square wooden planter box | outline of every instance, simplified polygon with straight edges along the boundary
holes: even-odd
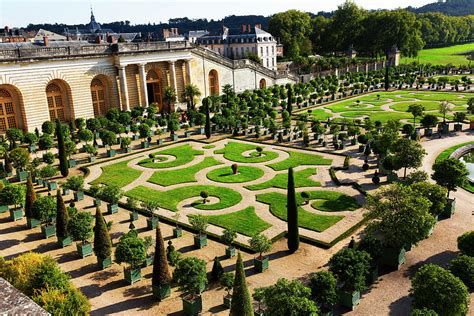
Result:
[[[112,264],[112,258],[110,255],[109,257],[103,258],[97,258],[98,262],[98,265],[101,270],[103,270],[111,266]]]
[[[198,134],[203,135],[205,134],[205,128],[198,128],[197,131]]]
[[[269,258],[267,257],[263,257],[262,259],[254,258],[254,266],[256,270],[260,273],[261,273],[268,269],[269,267]]]
[[[63,189],[63,195],[69,195],[70,193],[70,189],[64,188]]]
[[[225,251],[226,255],[227,258],[231,258],[235,256],[236,254],[236,248],[231,246],[229,247],[227,247]]]
[[[163,144],[163,139],[157,139],[156,143],[158,146]]]
[[[170,285],[165,285],[161,286],[152,286],[153,297],[161,301],[162,300],[165,298],[169,297],[171,292],[171,288]]]
[[[129,215],[130,221],[133,221],[131,222],[138,220],[138,213],[136,212],[131,212]]]
[[[199,296],[195,298],[191,300],[192,299],[184,298],[182,299],[183,305],[183,311],[185,315],[198,315],[202,310],[202,298],[203,297]]]
[[[93,201],[95,207],[96,207],[100,206],[102,201],[99,199],[98,198],[94,199],[94,203]]]
[[[223,305],[228,308],[230,308],[231,307],[232,297],[231,295],[227,296],[224,296],[223,299]]]
[[[177,227],[178,228],[174,228],[173,231],[173,236],[174,238],[178,238],[182,236],[183,233],[181,228]]]
[[[398,270],[403,263],[405,263],[406,259],[406,250],[403,248],[399,249],[393,248],[383,248],[381,258],[381,262],[382,264],[395,269]]]
[[[128,147],[124,148],[123,147],[123,152],[126,153],[131,153],[132,152],[132,148]]]
[[[47,226],[43,226],[42,225],[41,230],[45,239],[47,239],[56,235],[56,227],[53,225],[49,225]]]
[[[10,218],[12,221],[16,221],[22,219],[23,217],[23,209],[21,208],[13,208],[9,210],[10,214]]]
[[[36,151],[36,146],[34,145],[29,145],[28,147],[28,151],[31,153],[35,153]]]
[[[141,268],[134,269],[128,268],[130,269],[124,269],[124,279],[131,285],[141,280],[142,278],[141,272]]]
[[[17,170],[17,176],[20,182],[21,181],[26,181],[26,180],[28,176],[28,172],[26,171],[21,171]]]
[[[173,134],[170,136],[172,141],[177,141],[178,139],[178,135],[177,134]]]
[[[455,207],[456,203],[455,199],[447,199],[447,202],[444,210],[442,214],[443,217],[448,218],[452,217],[452,216],[455,212]]]
[[[69,168],[73,168],[77,166],[77,164],[76,160],[72,159],[71,158],[68,162]]]
[[[90,156],[89,155],[88,160],[89,163],[94,162],[96,161],[96,157],[94,156]]]
[[[149,148],[150,146],[149,142],[147,141],[142,141],[141,144],[141,148],[146,149],[144,148]]]
[[[42,222],[34,218],[27,218],[27,227],[30,229],[34,228],[40,225],[41,223]]]
[[[118,204],[110,204],[110,202],[107,206],[108,213],[110,214],[114,214],[118,212]]]
[[[7,205],[0,205],[0,214],[3,213],[7,212],[9,210],[9,206]]]
[[[81,244],[83,243],[77,243],[76,246],[77,251],[79,255],[83,258],[92,255],[92,244],[90,243]]]
[[[360,293],[359,291],[355,291],[351,293],[340,290],[337,290],[340,304],[345,307],[350,308],[352,311],[360,302]]]
[[[192,132],[188,131],[185,131],[184,134],[185,137],[187,138],[191,136]]]
[[[47,187],[48,185],[48,190],[50,191],[57,190],[57,183],[54,181],[49,181]]]
[[[76,191],[78,192],[74,192],[74,200],[77,201],[75,202],[80,201],[84,199],[84,192],[82,191]]]
[[[157,225],[158,225],[159,219],[158,217],[153,217],[151,218],[147,218],[147,229],[152,230],[156,229]]]
[[[201,234],[199,235],[194,236],[194,246],[200,249],[206,246],[207,246],[207,235]]]
[[[135,134],[133,135],[132,136],[132,140],[135,141],[139,139],[139,136]]]
[[[112,156],[113,158],[116,154],[116,150],[112,149],[108,149],[110,150],[107,150],[107,157],[111,158]]]
[[[58,237],[58,246],[59,244],[61,248],[64,248],[71,245],[72,243],[72,238],[69,236],[68,236],[64,238],[60,237]]]
[[[458,132],[462,131],[462,124],[455,124],[454,127],[454,131]]]
[[[154,255],[150,255],[152,256],[147,256],[143,264],[143,267],[145,267],[153,265],[154,259]]]

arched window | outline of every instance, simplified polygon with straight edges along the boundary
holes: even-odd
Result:
[[[10,92],[4,89],[0,89],[0,133],[5,133],[6,130],[10,128],[18,128],[17,117],[15,113],[15,103],[13,98]]]
[[[262,89],[266,88],[266,81],[263,77],[259,82],[259,88]]]
[[[69,106],[68,101],[67,92],[61,87],[59,82],[51,82],[46,88],[46,92],[49,111],[51,120],[59,119],[62,122],[66,122],[70,117],[68,111]]]
[[[210,71],[208,76],[209,78],[209,88],[210,94],[211,96],[215,96],[219,95],[219,80],[217,71],[213,69],[213,70]]]
[[[107,112],[109,107],[108,100],[107,88],[106,83],[102,80],[98,78],[94,78],[91,83],[91,91],[94,114],[95,118],[96,117],[105,115]]]
[[[146,78],[147,86],[148,102],[151,103],[149,104],[154,103],[158,104],[159,108],[160,111],[162,107],[163,91],[163,89],[161,77],[159,75],[156,71],[152,69],[148,73]]]

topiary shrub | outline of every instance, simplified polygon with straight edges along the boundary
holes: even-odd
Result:
[[[238,166],[237,164],[233,164],[231,165],[232,171],[234,175],[237,174],[238,170]]]
[[[329,261],[329,269],[337,278],[342,290],[350,293],[354,291],[362,291],[366,286],[366,278],[369,272],[371,257],[367,252],[347,248],[343,248],[331,257]]]
[[[472,232],[467,232],[457,238],[458,249],[460,250],[462,254],[469,256],[474,257],[474,231],[470,231]]]
[[[380,179],[378,171],[375,171],[374,176],[372,178],[372,182],[377,185],[380,183]]]
[[[449,265],[449,269],[453,275],[457,276],[467,287],[471,292],[474,291],[474,257],[462,255],[457,258],[451,261]]]

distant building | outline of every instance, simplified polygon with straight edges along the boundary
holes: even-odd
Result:
[[[189,41],[192,43],[196,43],[197,39],[210,34],[209,31],[205,30],[198,30],[194,31],[189,31],[188,35],[187,36],[188,41]]]
[[[36,43],[44,43],[45,37],[49,38],[48,39],[48,41],[66,41],[67,39],[67,37],[53,32],[42,29],[41,29],[35,34],[37,35],[33,38],[33,42]]]
[[[256,25],[252,28],[249,24],[247,25],[243,24],[240,29],[230,29],[224,26],[221,34],[217,35],[210,34],[199,36],[193,33],[192,41],[191,38],[191,32],[188,36],[189,40],[199,45],[214,51],[223,56],[233,59],[244,59],[250,53],[257,55],[262,61],[263,66],[271,70],[277,70],[277,59],[278,49],[276,39],[269,33],[263,30],[260,25]],[[281,52],[282,54],[282,47],[279,47]]]
[[[179,28],[172,28],[168,29],[163,29],[163,40],[167,42],[185,41],[185,37],[184,36],[179,34],[178,29]]]
[[[131,42],[137,37],[138,33],[117,33],[110,29],[103,29],[100,24],[96,22],[92,9],[91,10],[91,15],[89,24],[87,29],[73,29],[65,28],[64,34],[68,39],[82,41],[95,42],[105,40],[103,41],[112,42],[120,41],[127,42]]]
[[[26,33],[23,29],[15,28],[12,29],[7,26],[5,26],[3,30],[0,30],[0,43],[8,43],[23,42],[27,42],[30,40],[31,34],[27,32]]]

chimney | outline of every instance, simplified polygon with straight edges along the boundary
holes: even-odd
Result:
[[[170,30],[168,29],[163,29],[163,38],[168,38],[170,35]]]
[[[47,46],[45,47],[49,46],[49,40],[48,36],[43,36],[44,46]]]
[[[242,33],[246,33],[246,29],[247,29],[245,24],[242,24],[241,29]]]
[[[10,32],[10,30],[8,26],[5,26],[4,29],[5,35],[8,35]]]
[[[249,24],[247,25],[248,33],[251,33],[251,25]]]
[[[152,41],[152,37],[150,32],[148,32],[147,38],[147,42],[150,43]]]
[[[255,28],[261,29],[261,27],[262,29],[261,24],[255,24]]]
[[[96,38],[96,42],[97,44],[101,44],[102,43],[102,39],[101,35],[98,35]]]
[[[66,39],[67,41],[71,41],[71,37],[70,34],[67,34]]]

